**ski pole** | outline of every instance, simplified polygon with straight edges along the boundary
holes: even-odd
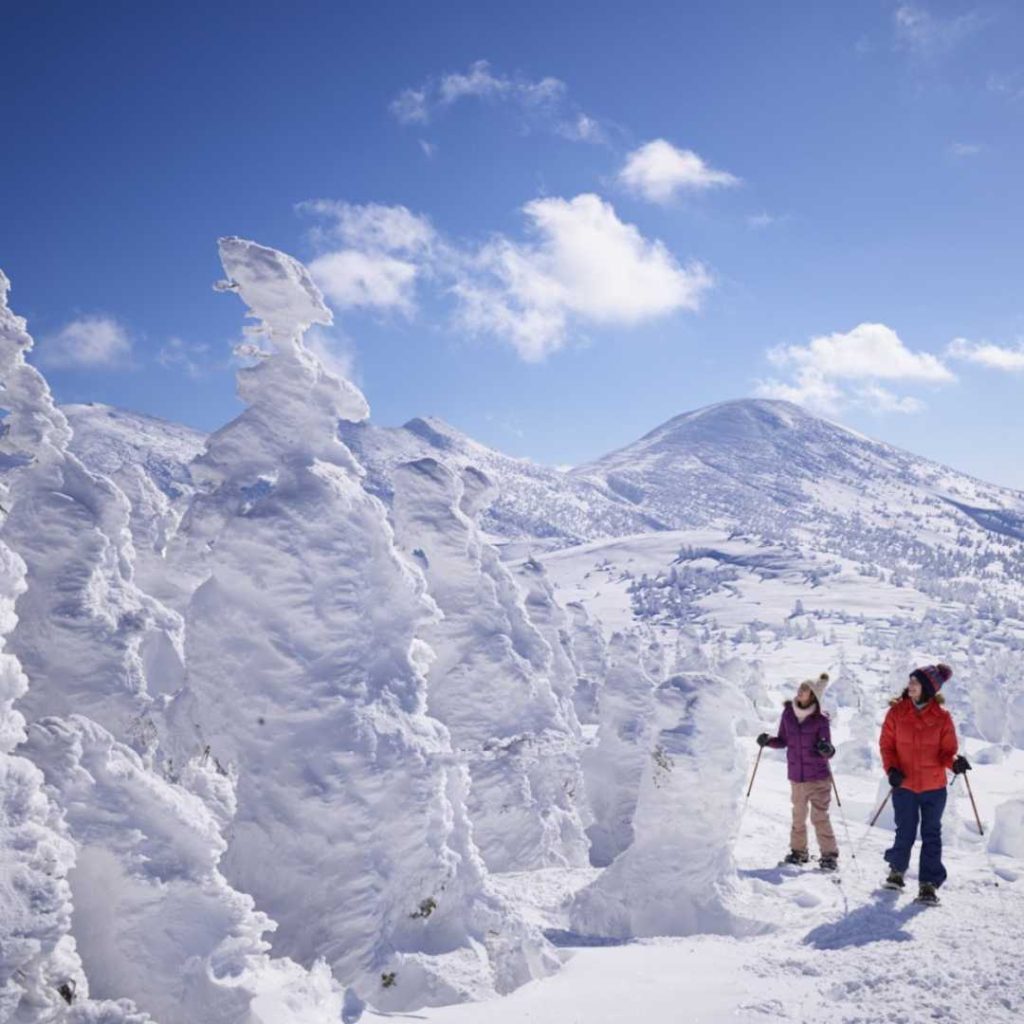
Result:
[[[985,835],[976,805],[970,783],[966,771],[962,773],[968,792],[980,835]]]
[[[874,826],[876,822],[892,795],[892,789],[887,793],[882,803],[869,823],[869,828]]]
[[[830,778],[832,783],[832,787],[835,794],[837,805],[841,810],[842,807],[841,800],[839,794],[836,782],[834,776],[829,769]]]
[[[845,835],[851,858],[855,862],[857,862],[856,850],[853,844],[848,825],[839,796],[837,785],[834,777],[829,766],[829,772],[833,790],[835,794]],[[860,875],[859,863],[856,864],[858,876]]]
[[[759,747],[758,753],[746,795],[746,798],[749,799],[752,789],[758,768],[760,759],[763,752],[764,747]]]

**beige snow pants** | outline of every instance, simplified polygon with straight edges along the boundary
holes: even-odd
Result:
[[[826,779],[809,782],[791,782],[791,796],[793,813],[790,845],[792,850],[808,851],[807,816],[809,807],[811,820],[815,830],[819,850],[822,855],[838,855],[838,849],[836,839],[829,819],[828,810],[831,798],[831,779]]]

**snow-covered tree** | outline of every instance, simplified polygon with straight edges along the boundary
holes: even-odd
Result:
[[[572,702],[576,673],[558,641],[562,614],[536,572],[528,596],[534,615],[549,627],[559,658],[528,616],[512,576],[492,546],[483,542],[474,518],[492,488],[484,475],[470,468],[458,475],[435,459],[420,459],[395,469],[393,511],[397,541],[421,567],[443,618],[422,624],[419,634],[436,654],[428,673],[427,710],[449,729],[456,752],[468,760],[471,783],[468,804],[475,839],[489,868],[502,871],[587,863],[587,843],[578,809],[584,797],[579,760],[581,737]]]
[[[278,923],[272,947],[309,967],[321,956],[362,997],[387,1010],[454,1001],[508,989],[553,966],[543,941],[489,892],[464,812],[464,770],[453,757],[447,730],[427,713],[425,675],[435,654],[417,636],[436,613],[420,573],[402,560],[381,502],[362,487],[362,469],[338,435],[338,421],[364,419],[369,409],[359,389],[325,369],[302,341],[308,326],[332,319],[305,267],[285,254],[233,237],[219,244],[229,291],[237,292],[257,322],[249,352],[256,363],[237,373],[244,413],[213,435],[192,470],[199,486],[169,555],[180,573],[198,583],[186,609],[189,685],[195,701],[183,714],[221,765],[237,775],[237,809],[222,864],[225,875]]]

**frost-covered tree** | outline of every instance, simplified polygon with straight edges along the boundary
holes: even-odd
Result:
[[[220,764],[237,775],[237,809],[222,864],[225,875],[278,923],[272,947],[309,967],[321,956],[361,997],[387,1010],[454,1001],[509,989],[552,966],[544,942],[489,892],[465,816],[463,768],[453,758],[447,730],[426,712],[426,673],[434,654],[416,635],[436,613],[421,575],[400,557],[382,503],[363,488],[361,467],[338,436],[338,420],[363,420],[369,409],[359,389],[325,369],[302,341],[308,326],[332,319],[306,269],[289,256],[241,239],[225,238],[219,245],[228,290],[237,293],[257,322],[249,351],[256,364],[238,371],[238,389],[246,411],[212,436],[192,468],[198,487],[170,555],[179,572],[198,583],[186,610],[189,685],[195,699],[186,716]]]
[[[559,642],[562,614],[536,571],[528,597],[534,615],[548,626],[560,657],[533,624],[511,574],[492,546],[483,542],[474,517],[494,489],[483,474],[470,468],[458,474],[430,457],[398,466],[394,472],[393,515],[397,541],[421,567],[443,617],[421,626],[419,635],[436,654],[428,673],[427,710],[450,730],[454,749],[468,762],[471,782],[468,804],[475,839],[489,868],[502,871],[586,864],[588,846],[579,812],[584,796],[579,760],[581,737],[571,699],[577,674]]]
[[[732,854],[745,766],[736,743],[735,722],[746,701],[728,679],[699,673],[670,676],[655,692],[653,726],[646,744],[643,776],[633,822],[634,839],[607,870],[578,895],[570,913],[573,929],[584,934],[622,938],[703,933],[735,933],[744,927],[728,907],[729,885],[736,879]]]
[[[21,906],[0,913],[0,927],[14,926],[13,936],[2,936],[0,987],[13,1021],[67,1020],[142,1023],[150,1012],[165,1024],[202,1020],[211,1024],[235,1024],[248,1018],[255,999],[280,1001],[314,1024],[336,1020],[342,997],[325,972],[314,975],[286,960],[270,960],[262,936],[273,924],[252,909],[251,899],[231,889],[215,867],[223,848],[217,818],[197,795],[169,782],[152,767],[157,733],[147,683],[146,637],[161,626],[179,622],[134,585],[124,497],[110,481],[86,471],[66,449],[70,434],[43,378],[24,358],[32,343],[23,323],[0,301],[0,373],[7,413],[2,445],[7,516],[0,540],[0,630],[19,640],[30,670],[23,674],[11,653],[0,655],[2,808],[0,812],[0,877],[13,880]],[[231,804],[231,783],[208,766],[183,765],[192,789],[209,792],[212,804]],[[9,705],[14,697],[27,711],[28,737],[15,758],[9,753],[23,737],[21,715]],[[26,504],[55,548],[51,553],[31,531]],[[109,723],[66,712],[77,705]],[[25,562],[9,552],[8,543],[24,547]],[[0,273],[0,300],[6,299],[7,281]],[[111,732],[119,728],[131,747]]]
[[[650,750],[650,732],[653,727],[655,682],[642,665],[643,642],[635,634],[615,633],[609,642],[607,675],[601,693],[597,743],[585,752],[583,760],[587,791],[594,821],[587,831],[591,841],[590,859],[593,865],[601,867],[609,864],[633,842],[633,818]]]

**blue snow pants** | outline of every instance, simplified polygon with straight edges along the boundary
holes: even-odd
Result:
[[[910,862],[912,848],[917,837],[918,827],[920,823],[921,848],[919,866],[919,883],[931,883],[938,887],[946,880],[947,873],[942,861],[941,821],[947,798],[947,791],[945,787],[918,793],[902,787],[895,787],[892,793],[892,798],[896,828],[895,839],[892,847],[885,852],[884,857],[891,867],[902,873],[906,872]]]

